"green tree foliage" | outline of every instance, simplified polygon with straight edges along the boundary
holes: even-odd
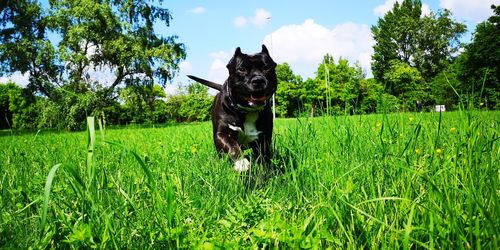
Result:
[[[5,84],[0,84],[0,129],[9,129],[13,128],[30,129],[37,127],[37,122],[40,106],[36,101],[37,97],[32,95],[32,94],[27,88],[21,88],[13,83],[9,83]]]
[[[158,85],[148,86],[131,86],[121,89],[118,101],[103,98],[98,95],[103,93],[90,91],[82,93],[71,92],[69,84],[55,90],[63,92],[55,94],[61,97],[56,102],[46,97],[34,96],[28,89],[19,87],[13,83],[0,84],[0,129],[26,129],[55,128],[61,130],[75,130],[84,129],[85,124],[79,121],[88,116],[95,116],[101,118],[108,124],[115,125],[164,123],[170,121],[207,121],[210,117],[210,111],[214,97],[208,93],[208,88],[198,84],[192,84],[182,89],[181,93],[167,97],[162,87]],[[107,100],[107,105],[97,103],[103,100]],[[104,109],[96,109],[97,105],[103,105]]]
[[[465,47],[465,51],[460,58],[460,79],[464,82],[463,91],[477,97],[477,99],[481,98],[481,102],[485,102],[485,97],[490,102],[489,107],[499,108],[500,104],[499,99],[500,81],[500,6],[491,5],[494,11],[494,15],[484,22],[477,25],[472,42]],[[484,82],[483,96],[479,96]]]
[[[132,123],[142,123],[146,122],[151,123],[156,123],[160,120],[165,120],[159,117],[158,118],[157,108],[163,101],[159,98],[165,98],[166,96],[164,90],[158,85],[157,84],[150,86],[130,86],[121,90],[120,95],[120,99],[124,101],[124,108],[125,114]]]
[[[63,67],[56,65],[56,50],[47,37],[47,17],[37,1],[27,0],[12,0],[8,1],[3,1],[0,5],[0,75],[9,74],[18,71],[24,74],[27,73],[30,75],[28,89],[34,92],[39,92],[50,97],[54,87],[54,83],[58,82],[59,74]]]
[[[386,71],[390,69],[394,60],[405,63],[412,67],[415,67],[426,81],[430,80],[448,66],[459,47],[458,39],[466,30],[465,25],[451,20],[451,14],[448,10],[423,16],[421,9],[421,1],[417,0],[404,0],[401,4],[396,2],[391,10],[378,20],[377,25],[371,27],[375,42],[372,69],[375,79],[380,82],[384,82]]]
[[[309,78],[302,83],[300,88],[298,91],[298,97],[304,107],[298,109],[303,112],[296,114],[299,116],[305,116],[308,111],[308,115],[312,117],[318,114],[318,110],[320,111],[327,106],[324,102],[326,90],[324,86],[320,81],[316,81],[313,79]]]
[[[27,89],[32,95],[48,97],[48,99],[34,98],[45,102],[42,107],[53,107],[43,120],[49,123],[59,116],[72,117],[66,122],[61,122],[63,128],[78,128],[84,123],[85,115],[107,112],[116,112],[117,85],[133,86],[138,91],[137,95],[144,96],[149,109],[155,105],[143,86],[153,86],[157,83],[163,86],[173,78],[178,69],[179,62],[185,58],[185,49],[183,44],[177,42],[177,36],[163,36],[154,31],[155,24],[169,26],[171,18],[169,10],[160,6],[161,2],[146,0],[124,1],[126,0],[106,1],[83,0],[79,1],[66,0],[49,2],[44,9],[39,1],[25,0],[2,2],[0,12],[0,76],[17,72],[29,74],[30,82]],[[106,70],[115,74],[114,79],[108,85],[95,81],[91,81],[89,74],[90,70]],[[49,32],[54,40],[49,41]]]
[[[10,109],[10,92],[15,91],[20,88],[14,84],[15,83],[10,82],[6,84],[0,84],[0,129],[8,129],[12,127],[13,112]]]
[[[437,13],[431,13],[422,17],[419,22],[420,30],[418,33],[418,48],[414,56],[415,66],[420,72],[425,80],[428,81],[447,68],[454,60],[461,46],[459,39],[466,31],[466,26],[463,24],[452,20],[452,13],[446,9]]]
[[[415,110],[417,102],[428,103],[431,98],[429,94],[430,89],[427,85],[420,72],[414,67],[412,67],[405,63],[395,60],[391,62],[389,70],[384,75],[384,81],[386,84],[386,88],[388,92],[398,98],[402,108],[407,109]]]
[[[463,83],[459,78],[460,67],[459,60],[454,60],[456,61],[436,76],[432,80],[429,84],[430,91],[430,95],[431,95],[435,104],[442,104],[446,105],[447,109],[452,109],[459,106],[460,102],[463,101],[460,97],[462,96],[465,97],[465,93],[462,91],[463,87]]]
[[[153,1],[102,1],[84,0],[78,1],[65,0],[61,1],[51,1],[50,25],[62,38],[59,47],[60,58],[68,64],[70,81],[83,81],[87,70],[91,67],[95,69],[107,68],[115,72],[115,79],[108,88],[108,92],[112,92],[116,86],[123,82],[129,85],[151,85],[154,81],[164,85],[174,76],[180,61],[185,58],[184,45],[176,42],[176,36],[163,37],[154,32],[154,23],[161,23],[168,26],[172,17],[167,9],[156,6]]]
[[[276,115],[279,117],[291,117],[298,112],[301,106],[300,91],[299,91],[302,84],[302,78],[299,76],[294,74],[288,63],[285,63],[277,65],[276,70],[277,77],[278,83],[278,88],[275,95],[276,101]]]
[[[179,122],[190,121],[207,121],[210,117],[210,112],[212,105],[214,97],[208,94],[208,87],[202,85],[197,83],[193,83],[188,85],[186,91],[178,95],[170,96],[167,100],[166,105],[168,113],[167,114],[169,118],[174,119]]]
[[[384,93],[384,87],[373,78],[368,79],[361,79],[359,83],[359,94],[361,99],[358,103],[359,107],[358,109],[359,113],[365,114],[369,113],[373,113],[377,112],[377,108],[381,101],[382,96]]]
[[[332,56],[327,54],[318,66],[315,78],[302,81],[301,77],[294,75],[292,70],[289,65],[285,63],[278,65],[276,69],[279,85],[276,95],[276,112],[279,117],[312,116],[326,114],[340,114],[371,113],[376,112],[377,108],[380,104],[384,89],[382,85],[373,79],[365,79],[361,68],[356,64],[351,66],[348,60],[340,58],[337,63]]]
[[[324,58],[322,63],[318,67],[315,80],[319,91],[317,99],[322,102],[322,106],[324,107],[326,112],[331,114],[331,108],[333,108],[333,112],[348,114],[354,113],[358,106],[360,99],[360,81],[364,78],[361,67],[357,65],[351,66],[348,61],[348,60],[340,58],[336,64],[332,56],[327,54]]]

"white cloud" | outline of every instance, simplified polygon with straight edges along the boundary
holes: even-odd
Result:
[[[263,9],[257,9],[255,12],[255,16],[250,19],[252,23],[253,24],[258,27],[262,27],[266,25],[269,21],[271,17],[271,13]]]
[[[340,57],[347,59],[352,63],[358,62],[368,76],[371,76],[371,56],[373,52],[374,41],[369,26],[350,22],[337,25],[333,29],[329,29],[316,23],[312,19],[308,19],[303,24],[297,25],[290,25],[284,26],[275,31],[264,38],[264,43],[271,50],[270,52],[276,62],[281,63],[286,62],[290,64],[295,73],[307,77],[313,76],[324,55],[328,53],[336,59]]]
[[[376,7],[375,7],[373,11],[375,15],[381,17],[385,15],[388,11],[392,10],[393,7],[396,2],[400,3],[400,4],[404,1],[402,0],[386,0],[385,3]],[[422,4],[421,11],[422,9],[422,14],[423,16],[428,15],[431,13],[429,5],[425,4]]]
[[[19,86],[24,87],[25,87],[28,85],[29,81],[29,76],[30,76],[29,72],[27,72],[23,74],[20,74],[22,73],[18,71],[8,76],[4,76],[0,77],[0,83],[5,83],[12,82]]]
[[[223,51],[215,52],[210,54],[210,57],[214,59],[210,67],[208,76],[208,80],[218,83],[222,84],[227,78],[228,76],[228,72],[226,66],[230,59],[231,59],[234,50],[230,50],[232,51]]]
[[[167,84],[165,88],[164,89],[166,94],[169,95],[175,95],[180,93],[180,89],[183,83],[186,83],[190,81],[187,76],[188,75],[193,74],[193,68],[192,64],[188,61],[182,61],[179,65],[179,71],[175,78],[174,79],[177,83],[177,85],[171,83]]]
[[[106,66],[98,68],[94,69],[95,68],[91,67],[87,70],[88,77],[89,76],[88,80],[90,80],[90,82],[97,82],[103,86],[111,86],[114,82],[116,80],[116,76],[113,70],[107,66]]]
[[[422,4],[421,11],[422,9],[422,16],[429,16],[431,12],[429,5],[425,4]]]
[[[385,15],[388,11],[392,9],[393,6],[396,1],[397,0],[385,0],[387,1],[383,4],[376,7],[375,7],[373,11],[376,16],[380,16],[380,17]]]
[[[233,22],[236,27],[241,28],[247,25],[248,22],[246,18],[242,16],[239,16],[235,18]]]
[[[498,5],[500,4],[500,0],[440,0],[440,7],[445,8],[451,11],[455,17],[457,17],[460,19],[465,19],[474,22],[480,22],[484,21],[493,14],[493,13],[490,7],[493,4]]]
[[[190,62],[188,61],[183,61],[179,64],[179,68],[180,72],[186,72],[186,73],[191,71],[192,70],[192,66]]]
[[[269,22],[272,14],[264,9],[260,8],[256,10],[254,16],[250,17],[247,18],[243,16],[239,16],[235,18],[233,22],[236,27],[240,28],[244,27],[249,23],[250,23],[260,28],[265,26]]]
[[[176,95],[180,93],[181,91],[180,87],[173,84],[167,84],[164,89],[166,95],[169,96]]]
[[[188,10],[188,12],[195,14],[200,14],[206,12],[206,9],[204,7],[200,6],[197,7],[193,9]]]

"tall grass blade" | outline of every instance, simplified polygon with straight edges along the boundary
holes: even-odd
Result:
[[[403,243],[404,249],[409,249],[410,247],[410,235],[413,229],[412,228],[412,224],[414,213],[414,211],[416,203],[413,203],[411,207],[407,222],[405,228],[405,234]]]
[[[401,152],[399,156],[400,157],[402,157],[408,148],[412,141],[417,141],[417,139],[421,129],[421,119],[415,128],[413,135],[408,141],[405,146],[403,150]]]
[[[44,231],[47,217],[48,205],[50,197],[51,190],[54,177],[57,170],[61,165],[62,164],[55,164],[51,169],[48,174],[44,190],[44,196],[42,208],[42,214],[40,227],[41,229],[41,237]]]
[[[482,84],[480,92],[480,94],[479,98],[481,99],[481,98],[483,94],[485,84],[487,76],[489,72],[489,68],[486,68],[485,74],[484,75]]]
[[[455,94],[459,99],[459,103],[462,105],[459,105],[460,107],[463,106],[463,103],[460,95],[455,88],[450,82],[446,74],[446,73],[444,74],[447,84],[448,82],[448,84],[452,89]]]
[[[65,166],[65,168],[64,169],[71,174],[76,181],[81,187],[85,188],[85,184],[79,173],[77,169],[71,166]]]

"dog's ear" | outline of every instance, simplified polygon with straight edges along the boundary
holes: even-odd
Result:
[[[271,62],[270,64],[272,67],[276,67],[277,65],[272,59],[269,52],[267,48],[263,43],[262,45],[262,49],[261,53],[267,55],[269,58]]]
[[[236,62],[236,58],[242,54],[240,47],[237,47],[233,56],[230,60],[226,66],[229,70]]]
[[[263,53],[269,55],[270,55],[268,50],[266,46],[263,44],[262,45],[262,49],[261,53]]]
[[[242,54],[240,47],[237,47],[235,51],[234,56],[238,56],[238,55]]]

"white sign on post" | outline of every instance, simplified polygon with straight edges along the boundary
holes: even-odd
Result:
[[[436,105],[435,107],[435,111],[438,112],[445,112],[446,110],[445,105]]]

